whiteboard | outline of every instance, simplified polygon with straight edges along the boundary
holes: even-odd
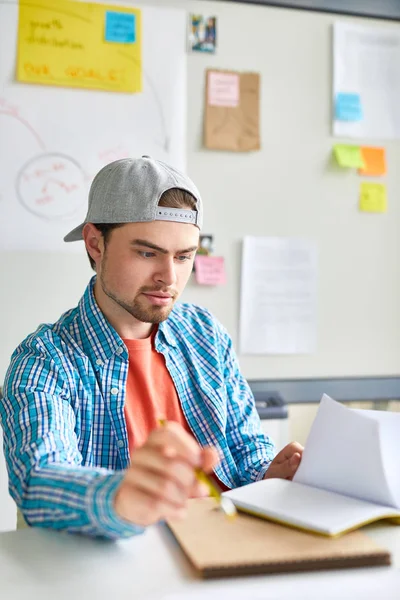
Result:
[[[226,325],[236,346],[238,341],[241,244],[244,235],[300,237],[316,242],[318,255],[317,312],[318,326],[317,349],[314,354],[279,356],[239,356],[243,374],[249,378],[280,379],[296,378],[398,375],[400,370],[400,172],[400,142],[381,142],[387,149],[388,175],[383,179],[388,189],[388,213],[383,215],[360,214],[357,209],[359,178],[355,173],[336,170],[330,163],[331,147],[339,138],[332,138],[331,36],[333,23],[340,17],[332,15],[236,3],[174,0],[152,1],[134,5],[165,7],[216,15],[218,19],[218,46],[216,55],[191,54],[187,58],[187,112],[186,162],[188,172],[200,189],[205,205],[204,233],[214,233],[216,254],[226,256],[227,284],[222,287],[200,287],[191,280],[182,298],[206,306]],[[10,354],[19,341],[41,322],[56,320],[61,312],[77,304],[90,275],[89,265],[84,254],[9,252],[0,253],[0,274],[2,285],[0,320],[0,382],[8,364]],[[202,146],[205,68],[218,68],[259,72],[261,76],[261,151],[245,154],[205,150]],[[398,24],[343,16],[344,21],[393,28]],[[160,58],[157,43],[150,50]]]
[[[16,53],[18,12],[17,4],[0,4],[0,162],[3,174],[0,183],[0,249],[8,251],[20,250],[73,252],[79,250],[79,246],[62,242],[64,235],[76,225],[83,221],[86,213],[88,188],[94,176],[102,166],[118,158],[146,154],[168,162],[181,169],[185,169],[185,115],[186,93],[185,17],[184,11],[147,7],[142,12],[143,32],[143,94],[113,93],[90,90],[23,84],[14,81]]]

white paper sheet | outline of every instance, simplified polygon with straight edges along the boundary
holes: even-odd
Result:
[[[306,443],[302,460],[293,480],[298,483],[312,486],[383,505],[396,507],[396,501],[391,491],[389,477],[386,472],[383,449],[381,444],[380,425],[379,421],[360,411],[354,411],[334,401],[324,394]]]
[[[395,506],[400,509],[400,470],[399,466],[400,444],[400,413],[382,410],[351,409],[356,413],[360,413],[373,419],[379,423],[381,433],[380,437],[383,460],[384,467],[386,471],[386,476],[390,482],[390,486],[395,502]]]
[[[335,23],[334,28],[333,119],[333,132],[336,136],[353,138],[396,139],[400,138],[400,29],[356,25],[347,23]],[[361,120],[355,121],[337,120],[335,111],[337,94],[358,94],[360,98],[362,114]]]
[[[328,535],[335,535],[353,528],[360,524],[397,513],[394,509],[344,495],[295,482],[281,479],[267,479],[223,493],[239,508],[308,530],[315,531]]]
[[[249,236],[244,238],[242,264],[240,326],[240,349],[243,354],[282,354],[313,353],[316,349],[317,321],[316,316],[316,290],[317,256],[316,246],[312,241],[290,238],[258,237]]]

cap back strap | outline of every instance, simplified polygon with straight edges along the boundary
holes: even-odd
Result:
[[[165,207],[158,207],[156,213],[156,220],[170,221],[174,221],[186,223],[196,224],[198,215],[197,211],[190,210],[186,209],[181,209]]]

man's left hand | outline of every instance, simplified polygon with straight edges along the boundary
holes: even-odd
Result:
[[[303,447],[297,442],[292,442],[283,448],[275,457],[271,462],[264,476],[264,479],[273,478],[279,478],[291,480],[295,474],[300,463],[303,451]]]

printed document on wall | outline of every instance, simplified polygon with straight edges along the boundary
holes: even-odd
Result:
[[[356,25],[347,23],[335,23],[333,39],[334,50],[333,99],[333,132],[335,136],[352,138],[389,139],[400,139],[400,29]]]
[[[301,354],[314,353],[316,349],[317,327],[316,305],[317,251],[315,242],[302,239],[270,237],[258,237],[246,236],[243,243],[240,320],[240,349],[242,354]]]

